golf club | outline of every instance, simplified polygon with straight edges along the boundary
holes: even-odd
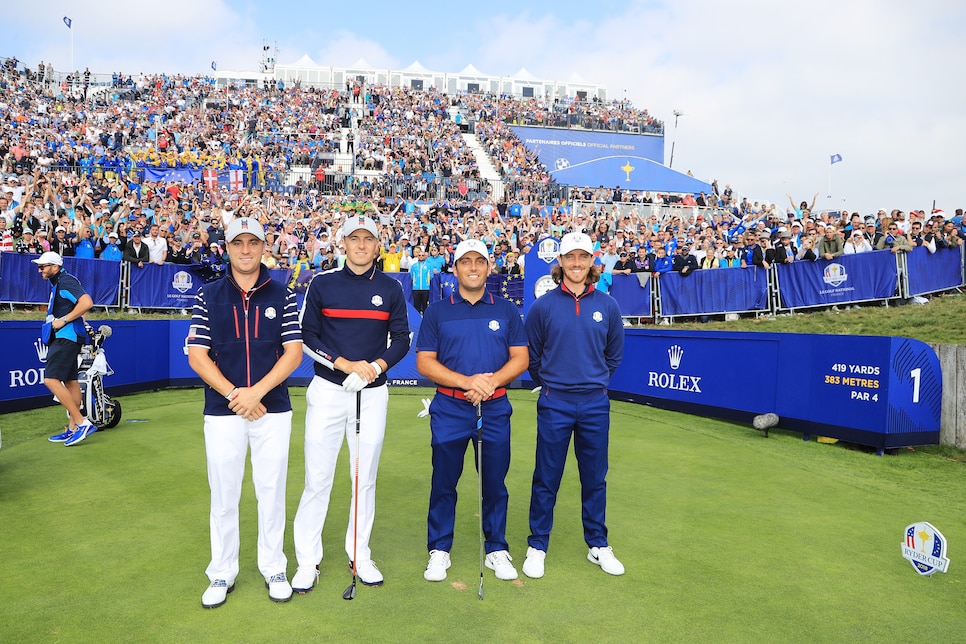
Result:
[[[480,552],[480,581],[478,593],[479,600],[483,600],[484,596],[484,574],[485,542],[483,524],[483,493],[482,470],[482,410],[481,403],[477,403],[476,407],[477,417],[477,461],[479,497],[479,518]]]
[[[350,600],[354,599],[356,593],[357,571],[357,538],[358,534],[357,527],[359,496],[359,465],[360,433],[361,411],[361,399],[362,393],[361,390],[356,392],[355,437],[354,487],[353,516],[353,546],[352,569],[353,576],[351,584],[344,592],[342,596],[344,600]]]

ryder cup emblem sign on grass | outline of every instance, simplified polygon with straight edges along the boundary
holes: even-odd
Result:
[[[919,522],[907,526],[905,530],[905,539],[902,545],[902,556],[910,562],[918,574],[928,576],[938,572],[947,572],[949,561],[947,557],[947,540],[935,527],[926,522]]]

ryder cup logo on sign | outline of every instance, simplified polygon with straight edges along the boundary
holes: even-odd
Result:
[[[947,572],[949,561],[946,556],[947,540],[935,527],[926,522],[919,522],[907,526],[905,530],[905,540],[902,544],[902,556],[911,563],[916,572],[923,576],[928,576],[938,572]]]
[[[555,239],[547,238],[539,243],[537,254],[545,263],[550,264],[557,260],[559,252],[559,244]]]
[[[180,293],[185,293],[191,289],[193,285],[192,277],[190,273],[183,271],[179,271],[173,276],[172,287]]]
[[[834,287],[836,287],[848,280],[848,276],[844,266],[837,263],[831,263],[825,269],[823,275],[824,282]]]

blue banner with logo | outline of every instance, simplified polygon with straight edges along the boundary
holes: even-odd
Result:
[[[50,285],[40,275],[36,264],[31,262],[39,255],[6,252],[0,255],[0,301],[5,302],[47,304],[50,296]],[[65,257],[63,269],[76,277],[97,306],[117,306],[119,302],[120,286],[120,263],[105,260],[85,258]]]
[[[190,308],[194,305],[195,294],[204,281],[199,274],[200,266],[171,264],[158,265],[149,263],[140,268],[133,264],[130,270],[130,306],[136,308]]]
[[[581,186],[619,186],[623,189],[681,193],[711,193],[711,185],[664,166],[664,137],[660,135],[644,135],[592,130],[510,126],[514,134],[548,168],[553,179],[562,184]]]
[[[745,268],[733,268],[697,270],[686,276],[673,272],[663,274],[659,277],[660,285],[660,316],[693,315],[745,311],[763,310],[768,308],[768,272],[760,267],[752,266]]]
[[[640,273],[627,275],[613,275],[609,293],[618,303],[622,317],[648,317],[652,315],[652,279],[650,274]]]
[[[897,294],[898,274],[896,256],[887,249],[851,255],[843,255],[832,260],[800,261],[777,266],[777,279],[782,308],[797,308],[892,298]]]
[[[884,448],[938,443],[941,417],[942,377],[937,354],[925,343],[907,338],[797,334],[643,330],[625,330],[625,357],[611,382],[612,397],[695,414],[748,421],[755,415],[775,412],[781,419],[779,427]]]
[[[934,253],[930,253],[923,247],[915,247],[912,252],[906,254],[908,273],[908,283],[909,295],[915,295],[934,292],[959,286],[963,283],[963,246],[953,249],[939,249]]]

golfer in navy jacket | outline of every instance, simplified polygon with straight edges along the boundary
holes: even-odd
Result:
[[[203,285],[198,291],[187,340],[189,365],[205,383],[204,431],[209,486],[211,491],[210,520],[211,560],[206,571],[211,583],[201,598],[203,607],[214,608],[224,604],[239,571],[239,506],[247,452],[251,449],[252,478],[257,501],[258,527],[257,562],[273,602],[289,601],[293,592],[286,575],[287,560],[282,549],[286,518],[286,484],[292,411],[286,380],[301,362],[302,347],[295,293],[282,283],[272,279],[261,260],[266,241],[262,224],[251,218],[236,218],[227,225],[226,236],[230,268],[224,278]]]
[[[408,310],[400,283],[377,270],[374,262],[379,253],[378,231],[372,218],[352,215],[343,225],[340,233],[347,257],[343,267],[318,274],[309,283],[301,316],[304,352],[314,359],[315,375],[306,393],[305,459],[306,463],[305,486],[293,525],[298,570],[293,580],[293,590],[302,594],[313,588],[323,556],[322,534],[338,457],[345,436],[349,447],[349,463],[356,463],[356,393],[361,391],[359,438],[359,498],[353,493],[344,548],[351,562],[355,550],[356,570],[363,584],[373,586],[383,584],[383,575],[371,558],[369,543],[375,516],[375,496],[378,465],[385,436],[388,395],[385,372],[406,355],[410,345]],[[359,526],[354,525],[356,502],[358,506]],[[350,474],[355,477],[355,468],[350,466]]]
[[[553,520],[553,513],[572,435],[581,485],[582,519],[585,541],[589,547],[588,559],[610,574],[619,575],[625,571],[609,546],[605,521],[610,409],[607,389],[611,378],[623,358],[624,333],[619,308],[613,297],[594,289],[600,270],[594,264],[592,241],[585,233],[571,233],[564,236],[560,245],[558,263],[551,271],[552,279],[559,285],[534,302],[528,313],[525,325],[529,342],[530,375],[542,387],[537,405],[537,445],[530,506],[530,538],[523,571],[530,578],[542,578]]]
[[[505,535],[506,529],[508,494],[505,483],[510,461],[510,418],[512,410],[504,387],[521,375],[528,364],[526,336],[518,309],[508,301],[486,291],[486,279],[490,272],[488,249],[480,240],[465,240],[457,246],[454,256],[454,270],[459,286],[451,296],[430,305],[423,318],[417,342],[417,369],[439,386],[430,408],[430,417],[433,471],[428,517],[428,548],[431,556],[423,577],[429,581],[443,581],[450,564],[450,551],[453,544],[458,482],[462,472],[467,444],[476,437],[477,404],[482,408],[482,520],[485,537],[486,564],[499,579],[510,580],[518,577],[512,564]]]

